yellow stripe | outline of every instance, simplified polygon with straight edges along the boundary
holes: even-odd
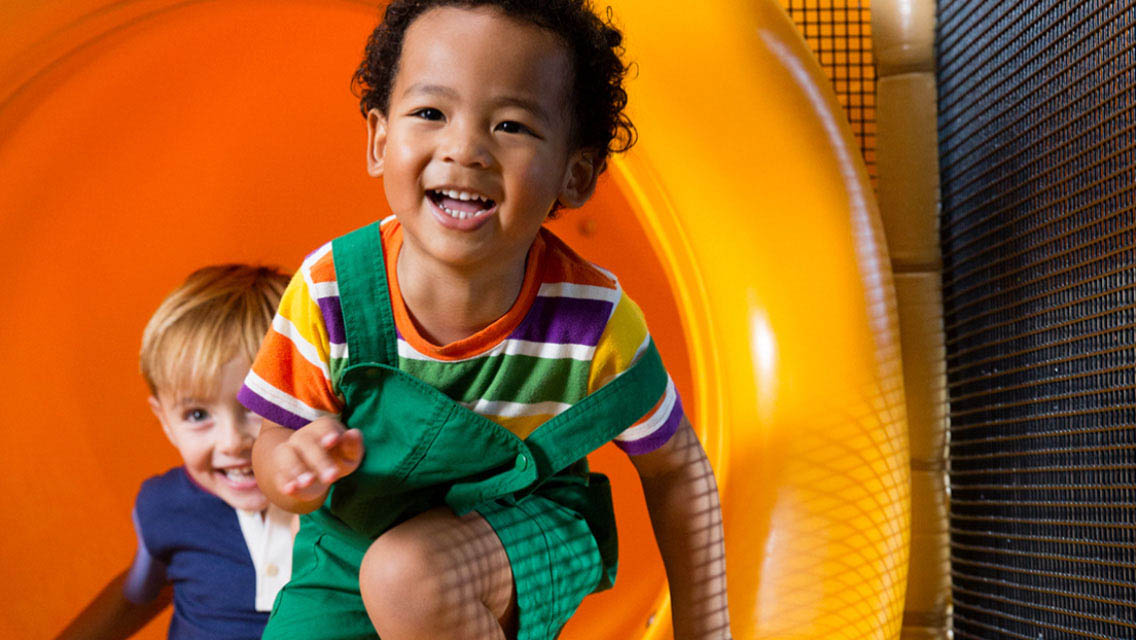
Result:
[[[327,366],[330,366],[330,341],[323,319],[321,309],[312,297],[301,269],[295,274],[282,297],[279,314],[293,324],[299,333],[299,337],[314,347],[318,358]],[[298,351],[295,357],[302,358]]]
[[[597,344],[588,381],[588,393],[590,394],[633,365],[636,352],[648,335],[645,318],[641,310],[624,292],[614,310],[611,318]]]
[[[491,415],[487,415],[486,418],[499,424],[522,439],[529,435],[539,426],[554,416],[550,415],[541,415],[514,417],[504,417]]]

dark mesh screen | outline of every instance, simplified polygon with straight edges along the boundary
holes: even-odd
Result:
[[[1136,1],[942,0],[939,5],[938,62],[944,296],[950,412],[951,543],[955,638],[1136,638],[1136,213],[1136,116]]]
[[[870,175],[874,183],[876,175],[875,156],[875,70],[872,52],[870,6],[870,0],[782,0],[783,5],[795,22],[831,82],[862,151]]]

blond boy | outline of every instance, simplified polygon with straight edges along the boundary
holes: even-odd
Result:
[[[125,638],[136,632],[173,601],[174,609],[169,631],[170,639],[259,639],[275,595],[290,576],[293,516],[270,505],[252,475],[251,450],[261,421],[239,404],[235,396],[266,331],[288,279],[272,268],[231,264],[199,268],[163,301],[143,331],[140,369],[150,389],[149,406],[185,464],[144,481],[134,505],[133,520],[138,542],[135,557],[71,623],[59,638]]]

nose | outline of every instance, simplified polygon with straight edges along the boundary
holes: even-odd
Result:
[[[242,411],[235,415],[228,415],[216,420],[216,447],[223,453],[236,456],[244,453],[252,446],[255,436],[257,426],[253,421],[248,419]]]
[[[446,127],[440,146],[440,155],[444,161],[454,163],[467,167],[484,168],[489,166],[493,160],[488,148],[488,139],[484,131],[474,123],[455,120]]]

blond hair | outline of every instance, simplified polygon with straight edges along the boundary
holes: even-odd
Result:
[[[274,267],[259,267],[240,264],[206,266],[194,272],[160,304],[144,330],[140,355],[140,370],[153,394],[161,391],[190,397],[209,398],[214,394],[221,368],[234,358],[244,355],[252,362],[267,331],[289,278]]]

